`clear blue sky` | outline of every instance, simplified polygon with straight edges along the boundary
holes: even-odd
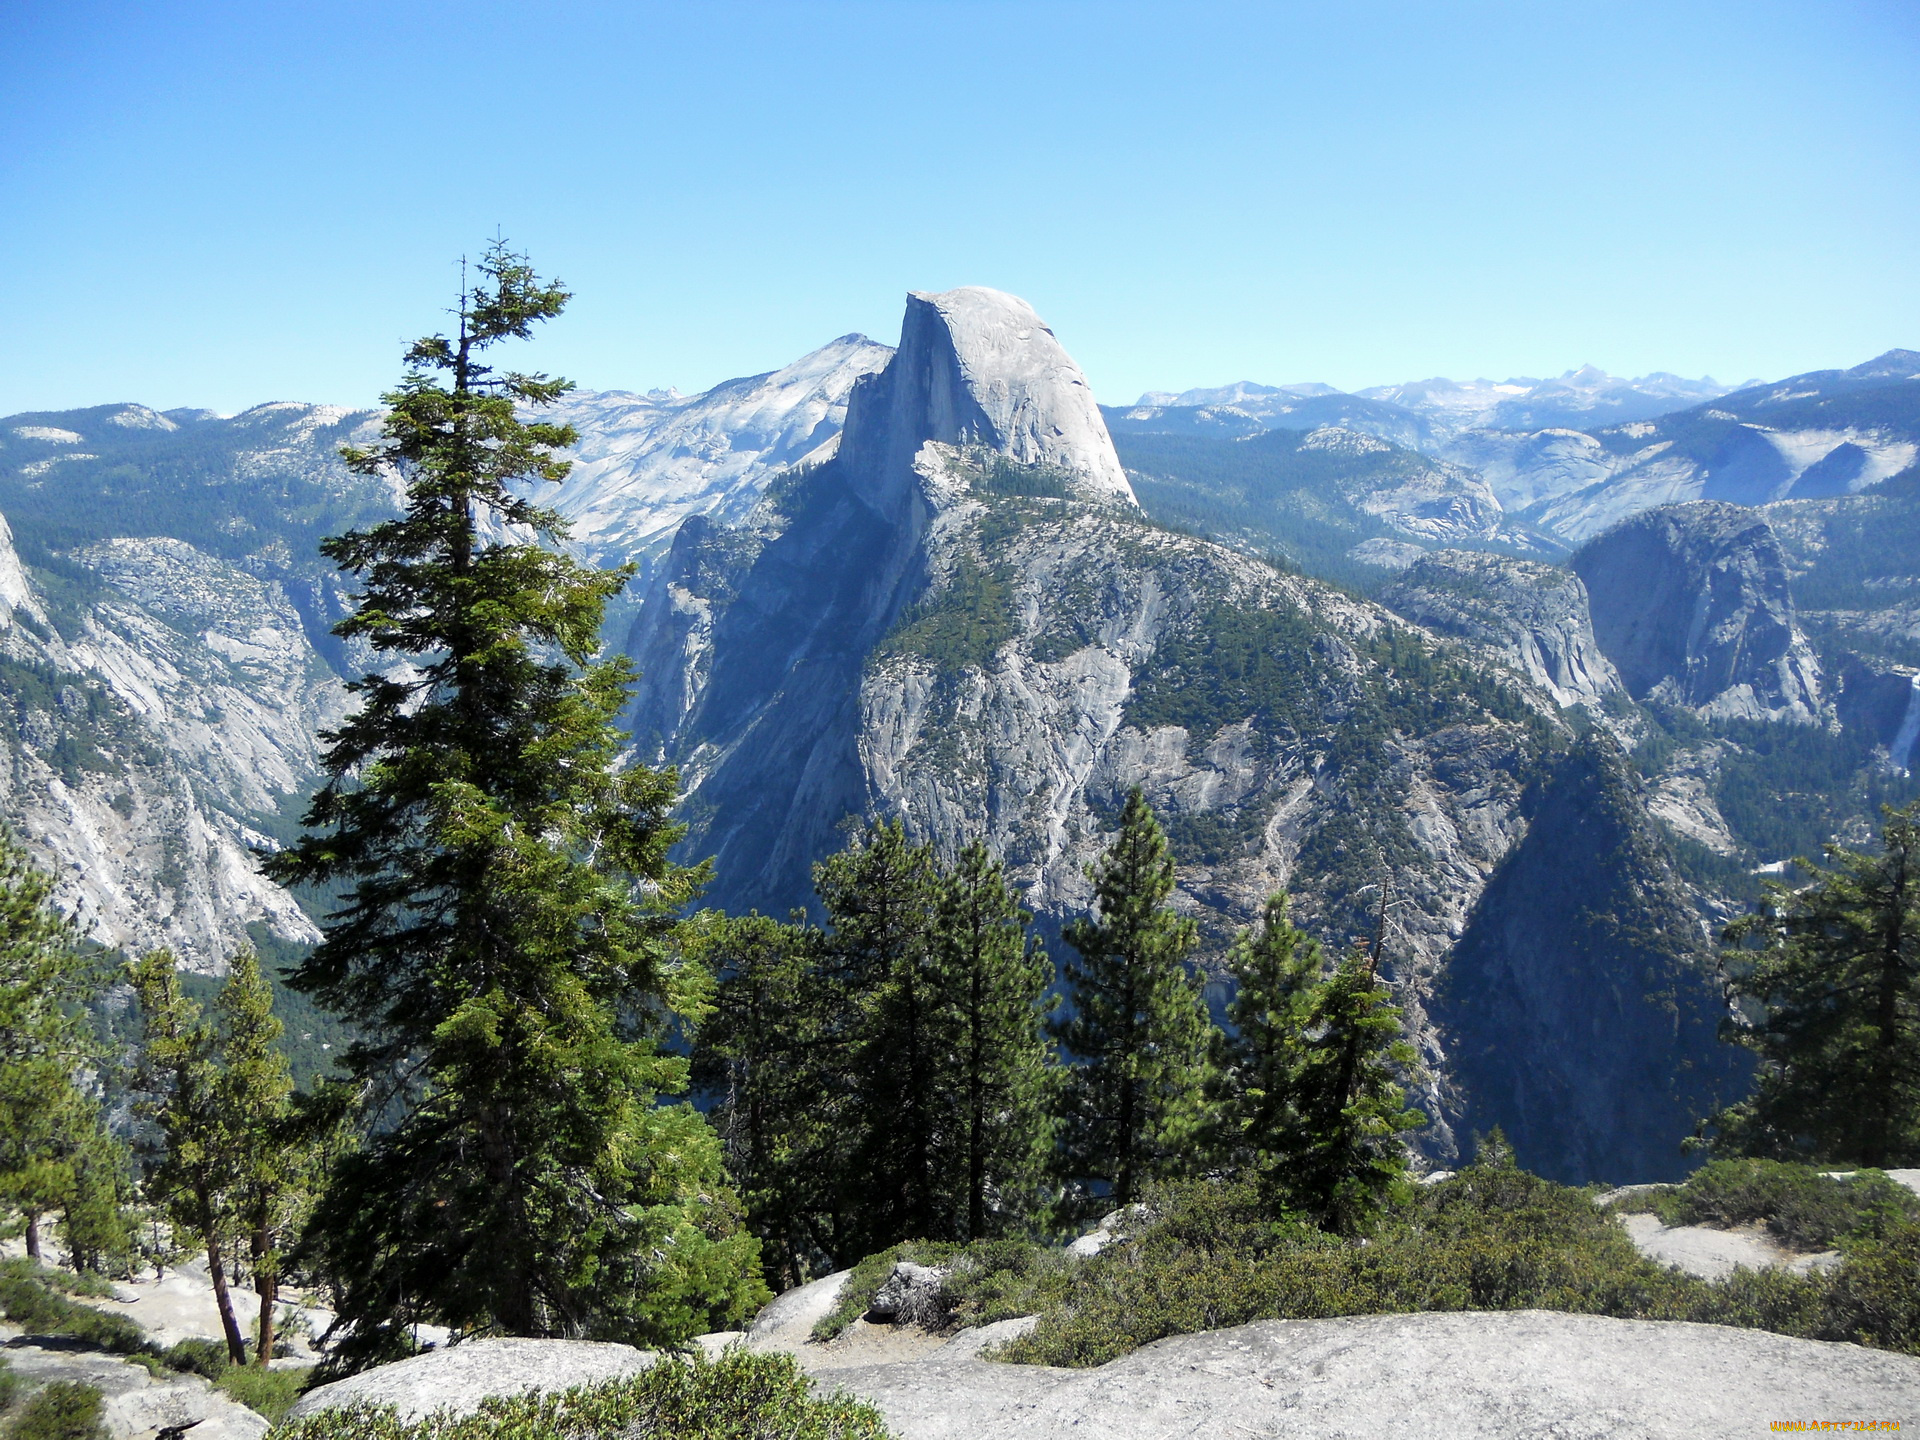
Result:
[[[919,0],[884,3],[329,3],[4,0],[0,5],[0,413],[127,400],[232,410],[280,397],[366,404],[396,377],[402,343],[439,325],[461,255],[500,228],[578,295],[531,356],[589,387],[692,389],[782,363],[851,329],[894,340],[904,291],[986,283],[1030,298],[1110,401],[1153,387],[1319,379],[1347,388],[1432,375],[1552,374],[1579,363],[1735,379],[1850,364],[1920,337],[1920,7],[1910,0],[1438,3],[1088,4]]]

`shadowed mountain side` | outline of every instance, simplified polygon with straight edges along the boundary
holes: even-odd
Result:
[[[699,737],[697,745],[677,752],[693,799],[688,812],[694,831],[690,849],[714,855],[730,907],[780,911],[808,892],[811,862],[838,846],[840,820],[866,811],[866,786],[856,746],[861,673],[867,657],[919,583],[914,526],[892,526],[854,494],[838,462],[830,462],[773,499],[775,531],[755,537],[703,524],[683,530],[635,633],[634,650],[644,671],[633,714],[636,735]]]
[[[1529,830],[1491,877],[1454,952],[1433,1012],[1450,1041],[1455,1078],[1465,1096],[1462,1133],[1504,1128],[1525,1168],[1569,1184],[1601,1178],[1680,1179],[1690,1167],[1678,1144],[1701,1117],[1746,1089],[1744,1053],[1715,1039],[1727,1008],[1697,925],[1656,832],[1645,819],[1616,754],[1590,743],[1577,749],[1522,802]]]
[[[1653,509],[1616,526],[1582,547],[1570,563],[1588,588],[1594,634],[1633,698],[1686,706],[1711,719],[1785,719],[1817,724],[1824,714],[1819,663],[1796,621],[1785,556],[1763,513],[1739,506],[1702,501]]]

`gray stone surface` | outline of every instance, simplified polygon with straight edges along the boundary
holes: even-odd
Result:
[[[1528,1311],[1267,1322],[1163,1341],[1095,1370],[1074,1371],[983,1362],[974,1353],[982,1336],[963,1336],[920,1362],[835,1371],[833,1383],[876,1402],[901,1440],[1060,1440],[1076,1435],[1115,1440],[1212,1440],[1216,1437],[1433,1437],[1437,1440],[1548,1436],[1569,1440],[1651,1440],[1762,1436],[1775,1419],[1920,1419],[1920,1359],[1723,1327],[1626,1321]]]
[[[544,1390],[552,1391],[609,1380],[646,1369],[657,1356],[620,1344],[534,1339],[482,1339],[427,1352],[316,1388],[301,1398],[290,1413],[294,1418],[353,1404],[392,1405],[404,1418],[418,1418],[444,1409],[460,1415],[473,1411],[484,1398]]]
[[[8,1344],[3,1352],[13,1373],[33,1390],[58,1380],[93,1385],[106,1397],[102,1417],[111,1440],[151,1440],[162,1430],[189,1429],[195,1440],[260,1440],[270,1427],[265,1418],[237,1403],[199,1377],[180,1376],[157,1379],[143,1367],[97,1352]]]
[[[1768,719],[1815,723],[1826,715],[1818,660],[1795,618],[1784,554],[1763,513],[1740,505],[1703,501],[1651,509],[1591,540],[1571,561],[1588,590],[1594,632],[1632,697],[1688,707],[1709,718]]]
[[[259,1440],[271,1428],[266,1418],[237,1403],[198,1378],[186,1377],[177,1380],[128,1391],[107,1400],[103,1415],[112,1440],[146,1440],[164,1431],[189,1431],[193,1440]]]
[[[747,1331],[744,1342],[747,1348],[756,1351],[796,1351],[809,1341],[814,1327],[832,1311],[851,1271],[842,1271],[784,1292],[763,1308]]]
[[[987,447],[1020,463],[1049,465],[1067,474],[1090,497],[1132,506],[1135,499],[1087,380],[1066,350],[1025,300],[987,287],[963,287],[941,293],[909,294],[898,352],[884,370],[856,381],[849,395],[839,453],[856,468],[905,475],[925,443]]]
[[[941,1292],[949,1271],[948,1267],[925,1266],[906,1261],[897,1262],[892,1273],[877,1289],[868,1309],[868,1318],[885,1319],[897,1324],[932,1324],[943,1318],[945,1312],[941,1305]]]
[[[1642,1254],[1662,1264],[1674,1266],[1700,1278],[1712,1280],[1727,1277],[1737,1266],[1752,1269],[1780,1268],[1803,1274],[1813,1269],[1826,1268],[1838,1262],[1838,1252],[1799,1253],[1779,1246],[1758,1226],[1729,1229],[1701,1226],[1665,1226],[1657,1215],[1641,1213],[1618,1217]]]
[[[1117,1241],[1130,1238],[1141,1226],[1153,1217],[1153,1213],[1145,1205],[1133,1204],[1116,1210],[1103,1217],[1096,1228],[1080,1236],[1067,1246],[1067,1252],[1081,1258],[1090,1258]]]
[[[1619,678],[1594,637],[1586,588],[1578,576],[1561,567],[1485,553],[1446,549],[1423,559],[1381,597],[1390,608],[1424,626],[1492,649],[1504,662],[1547,691],[1559,705],[1596,705],[1619,686]]]

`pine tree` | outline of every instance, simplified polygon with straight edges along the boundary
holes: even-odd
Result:
[[[1878,855],[1828,845],[1826,868],[1808,859],[1797,862],[1815,877],[1804,889],[1769,881],[1759,911],[1729,927],[1724,958],[1733,995],[1761,1012],[1753,1024],[1731,1028],[1731,1036],[1757,1053],[1760,1063],[1754,1095],[1714,1117],[1715,1147],[1725,1152],[1880,1168],[1920,1162],[1920,801],[1898,811],[1887,810]]]
[[[836,1136],[831,1079],[820,1064],[823,1009],[817,967],[821,936],[798,915],[788,924],[756,913],[736,918],[709,911],[690,924],[681,943],[716,980],[711,1010],[700,1022],[693,1057],[693,1084],[715,1102],[710,1115],[722,1142],[727,1168],[739,1187],[751,1230],[760,1238],[769,1274],[783,1290],[812,1278],[819,1260],[831,1254],[834,1204],[831,1162]]]
[[[676,776],[620,763],[616,721],[633,677],[624,659],[596,659],[604,607],[628,575],[586,567],[559,549],[564,523],[525,494],[568,473],[554,452],[577,439],[569,427],[523,421],[516,409],[551,403],[567,382],[490,368],[481,355],[560,312],[569,295],[497,242],[459,299],[456,334],[417,341],[375,447],[344,452],[352,469],[405,482],[402,516],[327,540],[322,550],[364,587],[336,634],[367,644],[393,667],[353,683],[361,708],[326,738],[329,779],[310,805],[301,842],[269,862],[275,879],[344,893],[292,983],[353,1022],[364,1037],[347,1055],[371,1117],[393,1117],[335,1167],[308,1231],[312,1261],[330,1283],[346,1325],[340,1363],[357,1366],[406,1351],[415,1321],[446,1323],[457,1332],[588,1337],[657,1345],[728,1325],[764,1292],[709,1126],[689,1107],[654,1103],[687,1087],[687,1061],[661,1044],[689,995],[667,942],[677,912],[698,890],[705,872],[671,863]]]
[[[134,1086],[141,1099],[138,1112],[155,1128],[160,1144],[147,1169],[146,1189],[176,1227],[194,1236],[204,1248],[223,1335],[232,1364],[245,1364],[247,1350],[232,1304],[229,1275],[230,1245],[237,1228],[235,1206],[241,1163],[242,1116],[234,1113],[221,1083],[218,1032],[197,1004],[183,994],[173,956],[161,949],[128,966],[127,973],[141,1011],[142,1035]]]
[[[273,993],[254,953],[244,950],[234,957],[216,1003],[220,1047],[217,1105],[231,1146],[231,1212],[246,1246],[247,1260],[259,1304],[255,1364],[266,1366],[273,1356],[279,1288],[285,1253],[308,1207],[325,1136],[296,1106],[290,1064],[278,1044],[284,1027],[272,1011]]]
[[[815,868],[816,889],[832,930],[823,948],[824,980],[832,997],[826,1007],[822,1046],[845,1077],[836,1126],[846,1145],[833,1162],[842,1181],[836,1241],[841,1256],[858,1256],[908,1238],[944,1238],[939,1168],[942,1128],[952,1121],[940,1088],[945,1064],[937,981],[932,969],[931,924],[939,872],[930,846],[910,844],[898,820],[871,824],[863,838]]]
[[[99,973],[80,956],[72,929],[51,907],[52,879],[31,864],[22,846],[0,829],[0,1204],[20,1215],[29,1257],[37,1262],[44,1258],[42,1221],[50,1215],[62,1215],[68,1248],[77,1266],[90,1269],[130,1246],[130,1232],[124,1210],[126,1159],[123,1149],[107,1134],[87,1077],[101,1059],[85,1018],[85,1002],[99,989]]]
[[[1316,993],[1322,980],[1323,960],[1319,944],[1289,922],[1287,895],[1279,892],[1268,898],[1260,924],[1239,934],[1227,956],[1227,969],[1237,988],[1226,1009],[1230,1031],[1215,1033],[1213,1057],[1214,1146],[1217,1157],[1230,1169],[1255,1175],[1269,1191],[1284,1185],[1287,1159],[1297,1151],[1300,1139],[1299,1088]]]
[[[1374,951],[1356,946],[1330,977],[1313,989],[1305,1018],[1307,1038],[1294,1089],[1298,1124],[1294,1139],[1277,1158],[1291,1202],[1326,1227],[1347,1234],[1363,1233],[1404,1183],[1409,1161],[1402,1134],[1425,1123],[1425,1115],[1406,1106],[1399,1078],[1413,1071],[1418,1057],[1403,1036],[1400,1012],[1376,974]]]
[[[1070,922],[1063,935],[1080,957],[1066,964],[1073,1013],[1053,1031],[1080,1063],[1069,1068],[1064,1078],[1062,1167],[1070,1179],[1110,1186],[1113,1201],[1130,1204],[1142,1183],[1191,1169],[1201,1142],[1210,1022],[1199,986],[1185,964],[1196,940],[1195,927],[1165,905],[1174,888],[1174,861],[1163,833],[1137,786],[1127,797],[1115,842],[1089,874],[1095,883],[1097,915]]]
[[[938,886],[933,923],[933,978],[952,1075],[940,1088],[952,1100],[943,1108],[959,1122],[948,1130],[947,1222],[943,1227],[955,1239],[978,1240],[1002,1233],[1031,1212],[1052,1139],[1050,1108],[1056,1076],[1052,1050],[1045,1032],[1053,965],[1027,931],[1031,920],[1007,886],[1003,868],[977,839],[963,849]]]

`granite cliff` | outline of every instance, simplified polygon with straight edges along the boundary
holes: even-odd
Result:
[[[1692,709],[1706,718],[1788,720],[1812,725],[1826,715],[1819,662],[1796,620],[1785,556],[1764,515],[1746,507],[1702,501],[1650,510],[1609,530],[1581,549],[1571,562],[1590,595],[1594,632],[1632,697]]]

